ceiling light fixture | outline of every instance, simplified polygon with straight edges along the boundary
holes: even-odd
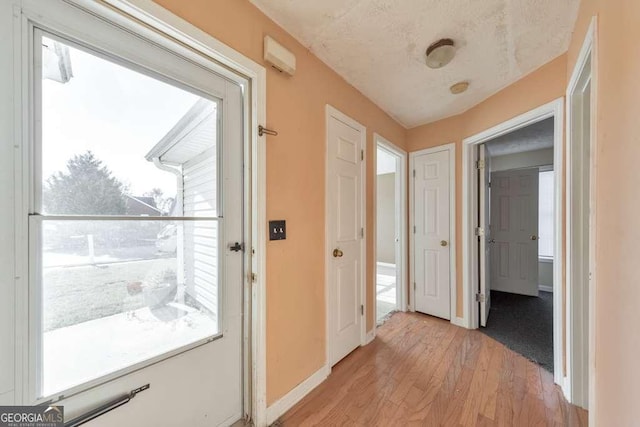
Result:
[[[433,69],[441,68],[448,64],[452,60],[455,55],[455,51],[454,40],[446,38],[445,39],[441,39],[431,44],[426,51],[426,65]]]
[[[450,92],[455,95],[460,94],[464,92],[468,89],[469,85],[469,82],[465,81],[460,82],[456,83],[450,87]]]

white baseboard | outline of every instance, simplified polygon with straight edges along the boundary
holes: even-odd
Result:
[[[539,285],[538,288],[540,291],[549,292],[553,292],[553,286],[545,285]]]
[[[267,408],[267,425],[271,425],[273,423],[302,399],[310,392],[323,382],[327,378],[330,373],[330,369],[328,365],[325,365],[289,392]]]
[[[554,381],[560,386],[563,395],[566,400],[571,403],[571,396],[569,384],[569,378],[567,377],[563,377],[558,381]]]
[[[464,319],[464,318],[459,317],[456,316],[452,317],[451,322],[454,325],[465,328],[469,328],[468,327]]]
[[[376,329],[374,327],[371,331],[367,332],[367,333],[365,337],[365,341],[363,345],[366,345],[372,342],[375,338],[376,333]]]

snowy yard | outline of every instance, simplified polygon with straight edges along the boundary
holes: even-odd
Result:
[[[149,278],[169,269],[176,270],[176,258],[157,258],[145,260],[113,263],[108,264],[45,268],[43,275],[44,332],[55,329],[112,315],[138,309],[145,306],[144,297],[142,292],[132,295],[128,291],[128,283],[143,282]]]

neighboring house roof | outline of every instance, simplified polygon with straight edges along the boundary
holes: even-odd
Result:
[[[162,163],[175,166],[181,165],[210,149],[215,149],[217,138],[217,106],[215,102],[201,97],[168,132],[144,157],[150,162],[155,158],[159,158]]]
[[[142,216],[146,215],[153,216],[159,216],[163,213],[155,206],[155,202],[153,197],[142,196],[138,196],[126,195],[126,202],[127,214],[130,215]]]

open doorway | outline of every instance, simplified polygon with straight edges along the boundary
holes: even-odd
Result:
[[[485,326],[490,317],[496,318],[500,306],[491,300],[492,290],[499,290],[499,285],[491,284],[491,268],[500,268],[518,282],[519,289],[533,289],[527,294],[539,301],[541,292],[550,290],[552,317],[552,367],[555,384],[563,384],[564,373],[563,358],[563,296],[562,291],[563,253],[562,190],[564,99],[558,99],[463,140],[463,292],[465,296],[463,300],[464,325],[470,328]],[[546,202],[553,201],[551,237],[543,238],[545,244],[553,247],[553,262],[540,262],[539,249],[541,243],[538,218],[547,214],[540,214],[539,188],[541,180],[545,180],[544,172],[551,172],[553,184],[552,196],[545,196]],[[525,136],[528,127],[539,132],[545,127],[552,128],[552,142],[546,142],[546,147],[535,141],[513,142],[503,141],[515,155],[510,164],[500,166],[501,160],[496,160],[503,152],[487,150],[487,144],[502,137]],[[497,225],[489,225],[497,207],[491,205],[491,199],[497,199],[497,206],[513,215],[506,217],[510,221],[520,222],[517,242],[512,245],[498,244],[499,235],[494,235]],[[491,172],[503,167],[507,170],[515,170],[516,178],[503,177],[503,182],[492,181]],[[539,283],[545,276],[544,267],[553,271],[551,289],[545,287],[546,283]],[[531,163],[542,150],[551,147],[553,156]],[[491,256],[499,249],[503,250],[502,265],[497,265],[502,259],[491,260]],[[506,187],[501,201],[497,189],[500,184]],[[542,317],[541,313],[537,316],[531,315],[539,323]],[[529,151],[523,149],[515,150],[516,146],[527,147]]]
[[[406,153],[396,147],[381,137],[376,135],[376,231],[376,318],[377,324],[383,323],[394,311],[405,310],[406,304],[404,295],[406,286],[404,274],[405,268],[405,252],[406,232],[405,228],[406,204]]]
[[[487,244],[485,249],[488,278],[485,295],[488,300],[486,318],[481,319],[482,331],[551,372],[554,368],[553,327],[554,202],[554,118],[551,117],[485,142],[477,148],[484,151],[483,173],[488,179],[483,180],[485,198],[481,198],[479,208],[486,212],[488,225],[484,233]]]

